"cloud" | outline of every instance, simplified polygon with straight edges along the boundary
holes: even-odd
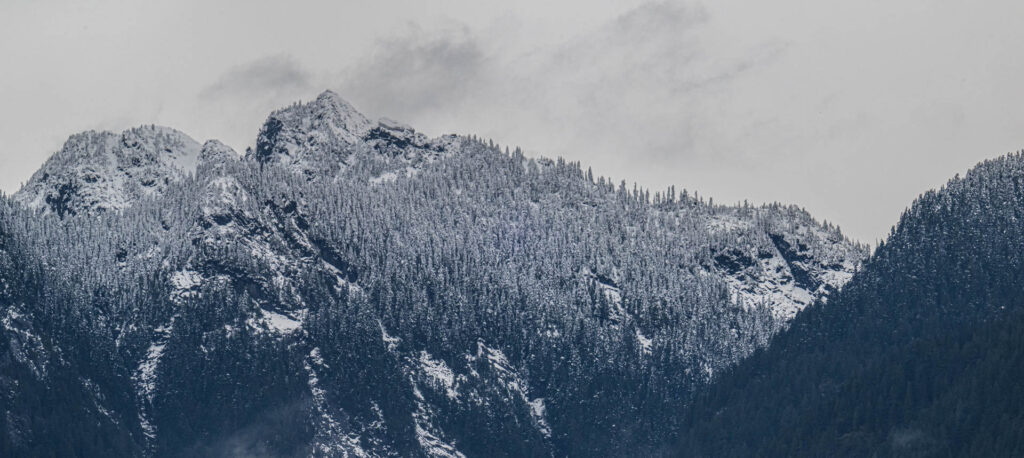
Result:
[[[456,103],[479,89],[478,83],[486,58],[477,40],[464,27],[457,30],[429,33],[417,27],[413,27],[411,33],[379,41],[373,52],[355,65],[341,84],[341,92],[371,110],[388,116],[406,119],[417,117],[425,112]]]
[[[207,132],[214,138],[218,138],[241,152],[254,143],[258,129],[272,111],[303,99],[308,100],[324,89],[323,78],[308,70],[290,55],[269,55],[228,69],[212,83],[206,86],[197,93],[194,102],[185,109],[200,125],[191,126],[190,132]]]
[[[598,27],[539,48],[525,35],[502,33],[499,25],[472,28],[466,24],[430,32],[415,24],[404,34],[379,41],[369,54],[351,67],[334,87],[363,109],[436,130],[449,131],[455,129],[527,142],[535,139],[537,145],[556,148],[547,154],[559,154],[565,148],[599,145],[592,155],[622,155],[624,151],[677,151],[687,144],[692,124],[694,94],[719,86],[757,67],[773,55],[762,49],[745,50],[738,57],[713,55],[701,41],[699,33],[711,17],[703,7],[680,3],[648,2],[612,18]]]
[[[305,70],[291,57],[287,55],[277,55],[262,58],[230,69],[215,82],[203,89],[200,93],[201,97],[216,99],[257,96],[261,96],[270,93],[286,93],[307,92],[312,89],[310,73]]]

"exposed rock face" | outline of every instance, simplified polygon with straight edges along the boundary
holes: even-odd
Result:
[[[868,255],[866,247],[849,243],[837,229],[823,226],[816,222],[805,211],[790,207],[774,206],[743,211],[724,210],[710,217],[708,225],[714,234],[730,234],[731,243],[713,250],[710,269],[726,278],[734,294],[734,300],[751,305],[761,304],[768,305],[776,317],[784,322],[792,319],[798,312],[841,287],[849,281]]]

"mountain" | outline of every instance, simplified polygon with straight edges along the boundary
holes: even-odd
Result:
[[[449,155],[458,149],[458,137],[451,135],[435,139],[429,139],[405,125],[385,118],[378,121],[371,121],[333,91],[325,91],[312,102],[304,104],[299,103],[271,114],[259,132],[255,150],[250,153],[250,158],[262,164],[272,163],[309,176],[334,176],[341,171],[367,160],[385,169],[371,172],[376,181],[392,180],[400,173],[411,173],[424,163]]]
[[[120,133],[87,131],[73,136],[67,140],[62,149],[47,160],[44,164],[14,196],[15,200],[31,208],[40,208],[60,215],[125,209],[141,198],[162,194],[171,183],[178,182],[195,171],[199,163],[203,147],[185,134],[170,128],[155,126],[143,126]]]
[[[721,375],[687,413],[677,452],[685,456],[1020,456],[1024,451],[1023,390],[1020,383],[1024,358],[1024,231],[1020,223],[1024,209],[1024,156],[1018,153],[981,163],[964,176],[952,179],[939,191],[929,191],[917,199],[863,269],[825,304],[812,306],[796,317],[789,329],[776,336],[770,346]]]
[[[865,249],[793,206],[712,205],[686,191],[627,189],[565,160],[533,159],[472,137],[448,135],[432,139],[392,120],[371,121],[335,94],[326,92],[313,101],[272,112],[245,158],[213,140],[200,147],[169,130],[140,128],[150,140],[125,143],[128,134],[90,133],[73,137],[20,192],[0,205],[4,327],[0,332],[5,370],[1,454],[192,456],[477,456],[658,454],[667,450],[694,391],[768,342],[797,312],[842,287],[866,258]]]

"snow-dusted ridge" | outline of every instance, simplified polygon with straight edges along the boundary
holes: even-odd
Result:
[[[60,150],[48,159],[43,165],[13,197],[17,201],[29,207],[62,215],[69,215],[102,211],[119,211],[131,206],[140,198],[162,194],[168,185],[196,172],[203,158],[204,147],[187,135],[172,128],[150,125],[133,128],[120,133],[88,131],[71,136]]]
[[[15,197],[15,201],[53,216],[32,220],[58,228],[56,241],[90,240],[96,252],[118,261],[111,276],[99,271],[98,287],[85,290],[76,306],[99,310],[92,323],[111,326],[127,389],[120,406],[107,376],[82,378],[101,417],[127,428],[144,456],[173,452],[168,443],[192,432],[160,408],[204,409],[189,402],[193,383],[232,413],[245,440],[264,433],[249,415],[267,408],[299,425],[302,449],[315,456],[474,456],[487,447],[474,428],[508,437],[526,453],[558,450],[575,430],[573,407],[591,402],[608,413],[629,401],[606,401],[611,384],[601,385],[605,374],[649,374],[675,363],[661,382],[677,374],[681,382],[660,393],[685,391],[690,380],[704,381],[752,351],[784,321],[845,283],[864,259],[865,251],[804,213],[785,207],[717,207],[692,199],[655,200],[622,191],[562,160],[528,159],[473,138],[448,136],[431,139],[398,121],[369,119],[329,90],[312,101],[274,111],[260,131],[256,148],[243,157],[215,139],[201,145],[172,128],[144,127],[118,134],[90,132],[73,136]],[[12,309],[0,324],[16,341],[14,360],[38,347],[28,310]],[[73,278],[105,259],[72,259],[81,269],[59,271]],[[590,375],[595,393],[564,387]],[[155,293],[123,300],[121,287]],[[43,380],[50,365],[28,365],[33,375]],[[67,261],[60,252],[42,264]],[[103,212],[109,217],[75,218]]]
[[[311,102],[295,104],[272,113],[261,128],[255,148],[248,157],[261,163],[274,163],[312,178],[333,175],[353,166],[360,161],[371,160],[380,162],[384,170],[373,181],[378,183],[392,181],[401,175],[408,176],[414,175],[419,167],[449,155],[459,148],[460,139],[452,135],[429,139],[409,126],[387,118],[370,120],[334,92],[326,90]]]

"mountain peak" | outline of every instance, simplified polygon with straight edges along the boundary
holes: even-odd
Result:
[[[295,165],[306,172],[315,172],[322,164],[317,164],[323,156],[336,156],[334,163],[343,162],[354,146],[362,142],[363,138],[377,125],[335,92],[328,90],[322,93],[312,102],[295,104],[272,113],[262,127],[258,136],[254,158],[261,162],[275,162]]]
[[[14,195],[15,199],[33,208],[44,208],[62,215],[105,210],[122,210],[142,196],[162,193],[169,183],[195,172],[199,160],[201,145],[183,132],[167,127],[146,125],[128,129],[121,133],[88,131],[70,136],[60,151],[53,154],[22,188]]]
[[[314,109],[313,112],[318,115],[328,117],[330,121],[333,121],[335,128],[349,134],[360,137],[371,129],[376,124],[360,112],[353,105],[336,93],[330,90],[324,90],[312,104]]]
[[[342,98],[339,94],[332,90],[326,89],[317,96],[316,101],[319,102],[326,102],[338,104],[351,105],[348,101]]]

